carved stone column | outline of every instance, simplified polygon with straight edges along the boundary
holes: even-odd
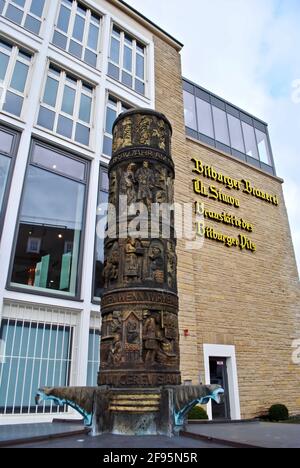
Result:
[[[109,167],[110,194],[109,201],[115,208],[117,216],[116,234],[112,237],[108,236],[105,241],[105,256],[104,273],[105,287],[101,304],[102,320],[101,365],[97,384],[120,388],[157,387],[182,384],[179,368],[179,349],[176,241],[174,231],[174,216],[167,217],[162,204],[174,204],[174,166],[171,155],[171,125],[164,115],[148,110],[134,110],[122,114],[115,122],[113,132],[113,154]],[[151,227],[151,209],[160,220],[153,232],[153,222]],[[136,234],[132,235],[125,229],[136,225]],[[123,204],[126,195],[128,204]]]

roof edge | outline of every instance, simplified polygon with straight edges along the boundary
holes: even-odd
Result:
[[[123,11],[128,12],[128,10],[131,14],[131,15],[135,17],[144,23],[146,23],[152,27],[152,29],[156,30],[157,31],[166,38],[167,38],[170,43],[179,51],[184,47],[184,44],[183,44],[163,29],[152,21],[137,10],[131,6],[123,0],[107,0],[111,3],[119,7],[120,9],[120,5],[122,7]]]

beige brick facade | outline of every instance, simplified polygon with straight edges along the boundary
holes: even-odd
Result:
[[[237,247],[230,248],[212,240],[205,240],[204,247],[196,251],[185,251],[185,241],[178,242],[178,262],[181,341],[181,365],[183,379],[198,383],[200,374],[204,380],[203,344],[234,345],[236,351],[240,401],[242,418],[248,418],[259,415],[273,404],[278,402],[286,404],[292,413],[300,414],[300,366],[292,363],[292,341],[300,337],[300,293],[298,275],[287,214],[280,179],[268,175],[226,155],[185,137],[180,55],[171,45],[156,36],[155,49],[156,110],[165,113],[173,125],[173,156],[176,166],[176,202],[192,202],[197,200],[205,203],[206,208],[218,213],[225,212],[245,219],[254,224],[254,232],[250,234],[214,221],[207,221],[206,225],[212,227],[218,232],[235,237],[244,233],[257,245],[257,252],[242,251]],[[279,197],[279,207],[247,194],[227,189],[222,185],[199,176],[206,187],[212,184],[225,193],[235,196],[240,202],[240,208],[229,206],[214,200],[210,200],[194,193],[192,180],[198,175],[193,174],[192,158],[201,159],[204,164],[211,165],[219,172],[239,180],[248,178],[254,186]],[[190,336],[184,337],[184,329],[189,329]]]

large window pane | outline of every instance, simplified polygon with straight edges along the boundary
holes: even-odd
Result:
[[[9,153],[11,153],[13,140],[13,135],[2,130],[0,130],[0,152]]]
[[[1,52],[0,53],[0,80],[4,80],[6,74],[7,68],[9,61],[9,56]]]
[[[201,100],[203,99],[196,98],[197,113],[198,119],[198,126],[199,132],[212,138],[214,138],[213,122],[212,117],[212,111],[211,106],[208,102]]]
[[[83,225],[83,212],[85,192],[85,185],[81,183],[35,166],[29,166],[21,208],[20,221],[15,256],[13,265],[12,284],[17,284],[32,289],[49,290],[75,296],[77,287],[77,276]]]
[[[9,5],[6,12],[6,17],[18,24],[21,24],[23,17],[23,11],[10,4]]]
[[[185,123],[186,127],[188,127],[196,131],[197,131],[196,110],[195,99],[194,95],[191,94],[185,91],[183,92],[184,96],[184,111]]]
[[[43,99],[44,103],[54,107],[56,106],[56,102],[58,89],[59,84],[58,81],[50,77],[47,78],[47,79],[44,96]]]
[[[237,118],[227,113],[228,117],[228,121],[232,148],[233,148],[243,153],[245,153],[244,143],[243,138],[241,123],[241,121]]]
[[[116,63],[119,63],[120,49],[120,42],[113,37],[112,36],[111,43],[111,48],[110,55],[110,59]]]
[[[62,104],[62,111],[72,116],[74,111],[75,97],[76,94],[74,89],[67,86],[65,86],[64,91],[63,99]]]
[[[11,88],[12,88],[22,93],[24,92],[25,87],[27,79],[29,69],[28,65],[24,65],[26,64],[17,61],[15,67],[11,82]]]
[[[71,12],[69,9],[62,5],[60,9],[60,11],[57,23],[57,27],[62,31],[66,32],[68,31],[70,16]]]
[[[7,183],[9,172],[11,162],[11,158],[5,156],[0,154],[0,215],[2,212],[4,195],[5,193]]]
[[[91,111],[92,99],[89,97],[83,94],[82,93],[81,99],[79,115],[79,118],[83,121],[89,123],[90,121],[91,115]]]
[[[39,17],[43,16],[42,15],[45,3],[45,0],[32,0],[30,10],[30,12]]]
[[[100,29],[96,26],[92,24],[90,26],[88,40],[88,47],[89,47],[94,50],[97,50],[98,46],[99,30]]]
[[[125,46],[124,51],[124,63],[123,65],[126,70],[130,72],[132,71],[132,50],[129,48]]]
[[[256,134],[258,146],[260,160],[265,163],[271,165],[273,165],[272,164],[269,145],[267,135],[259,130],[257,128],[256,130]]]
[[[74,27],[73,31],[73,35],[74,39],[76,39],[81,42],[83,38],[85,23],[85,19],[78,15],[76,15]]]
[[[212,105],[215,131],[215,139],[220,142],[230,147],[230,143],[228,129],[226,114],[224,111]]]
[[[244,122],[242,122],[243,131],[245,143],[246,150],[246,154],[251,157],[258,159],[258,153],[255,135],[254,130],[254,128],[248,124]]]
[[[30,15],[27,15],[25,22],[24,27],[35,34],[37,34],[38,35],[40,31],[41,21],[38,20]]]
[[[6,99],[3,108],[6,111],[17,116],[20,116],[23,104],[23,99],[22,97],[11,92],[7,92],[6,95]]]

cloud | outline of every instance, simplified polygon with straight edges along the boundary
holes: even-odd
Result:
[[[253,0],[249,2],[238,0],[188,0],[183,8],[182,0],[127,0],[127,2],[185,44],[182,54],[183,75],[269,123],[270,136],[278,175],[286,180],[285,187],[286,201],[298,263],[300,270],[300,213],[299,209],[300,191],[299,181],[300,177],[299,161],[300,149],[300,103],[292,102],[293,80],[300,79],[300,27],[300,2],[296,0]]]

